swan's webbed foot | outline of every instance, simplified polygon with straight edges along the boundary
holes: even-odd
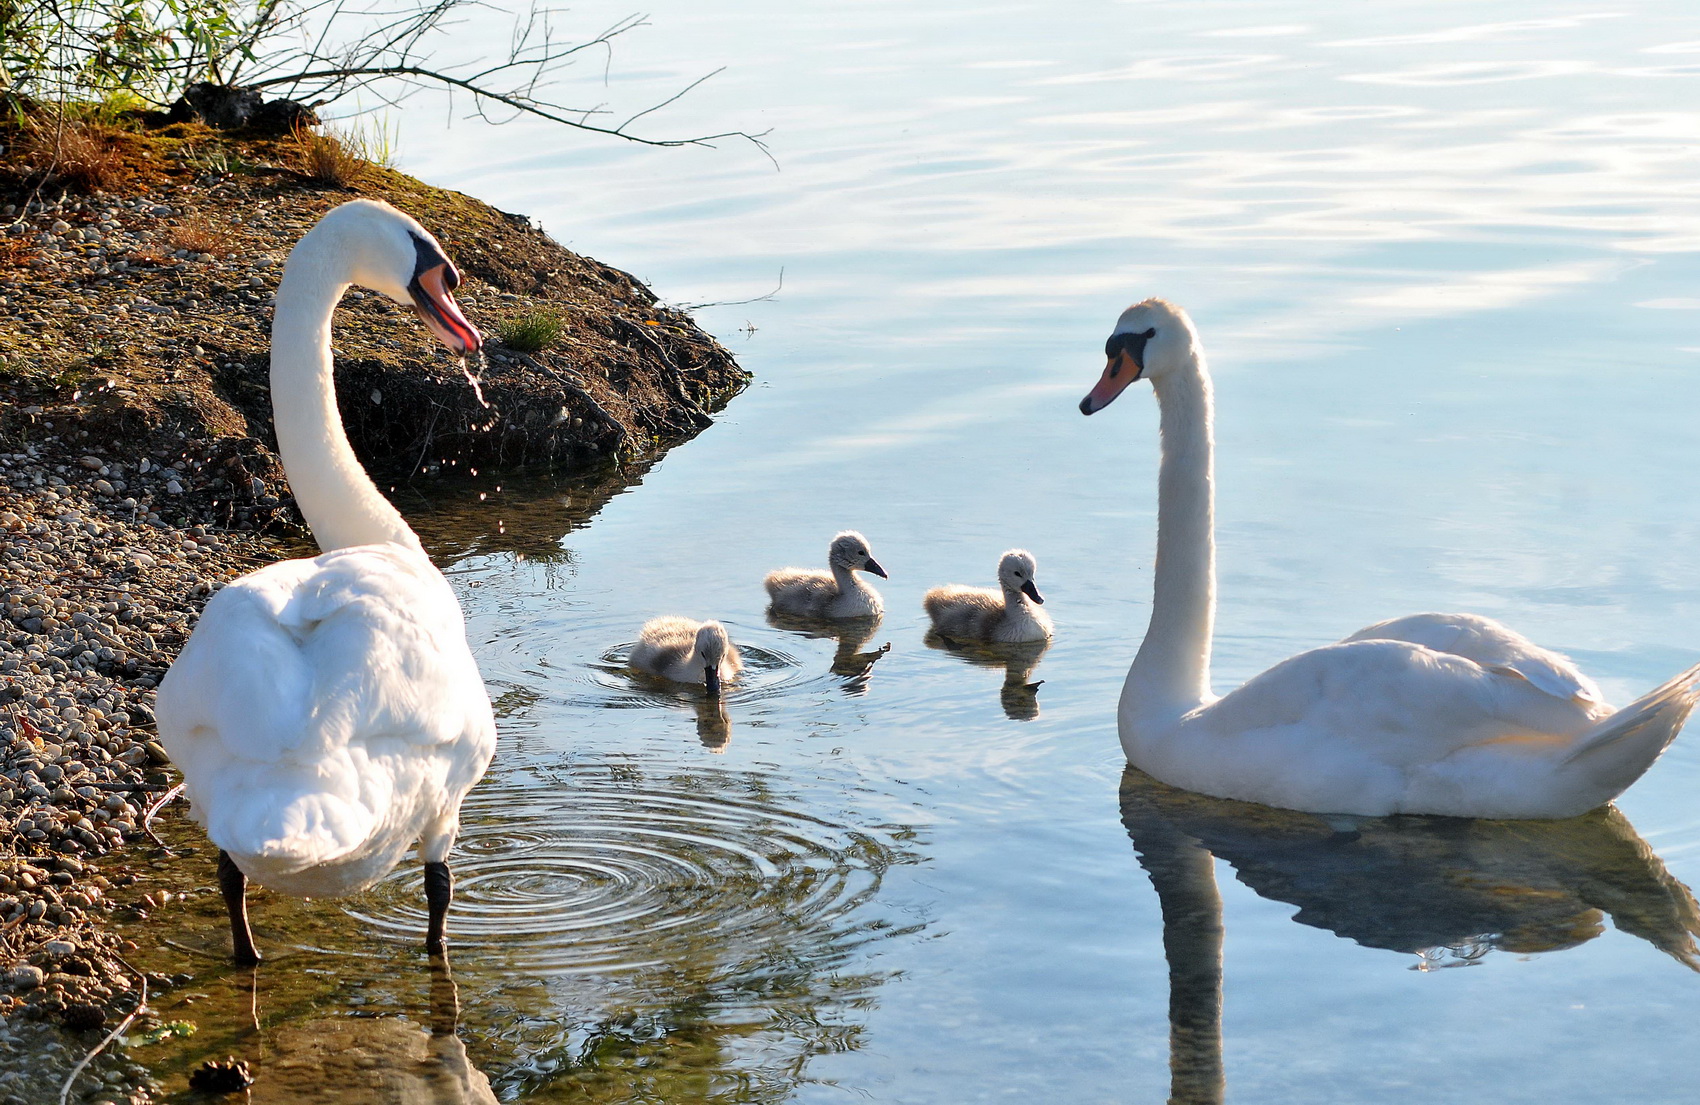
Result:
[[[428,954],[433,957],[446,957],[446,914],[452,898],[453,880],[447,863],[440,861],[427,861],[424,865],[424,885],[429,914],[425,946]]]
[[[223,849],[219,850],[217,868],[221,892],[229,914],[233,945],[233,962],[240,967],[255,967],[263,959],[254,944],[247,917],[245,894],[247,883],[246,876]]]

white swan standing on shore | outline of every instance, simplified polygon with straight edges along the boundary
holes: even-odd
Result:
[[[628,661],[632,668],[676,682],[703,685],[710,700],[720,697],[723,683],[734,682],[742,670],[741,656],[718,621],[699,622],[678,616],[661,616],[644,623]]]
[[[857,577],[854,572],[861,571],[888,578],[886,571],[873,557],[868,541],[857,531],[845,531],[836,535],[829,545],[829,572],[796,568],[779,569],[768,574],[764,581],[772,610],[781,614],[839,619],[877,617],[883,614],[883,602],[878,592]]]
[[[1036,562],[1031,553],[1016,548],[1003,554],[998,567],[999,590],[948,584],[931,589],[923,596],[923,605],[936,632],[943,637],[997,643],[1048,641],[1054,632],[1051,619],[1041,607],[1044,601],[1036,585]]]
[[[1697,698],[1700,664],[1615,713],[1602,702],[1596,686],[1562,656],[1540,648],[1490,618],[1426,613],[1377,624],[1343,641],[1294,656],[1219,699],[1209,691],[1209,664],[1215,603],[1212,389],[1197,333],[1181,309],[1153,298],[1123,311],[1106,346],[1107,367],[1079,408],[1088,415],[1104,408],[1133,381],[1148,377],[1159,402],[1161,432],[1155,589],[1150,626],[1125,681],[1117,720],[1128,761],[1166,783],[1202,793],[1306,811],[1370,815],[1417,813],[1499,818],[1557,818],[1577,815],[1611,800],[1648,769],[1678,732]]]
[[[447,582],[427,558],[417,537],[363,471],[344,433],[334,394],[329,330],[335,305],[352,282],[412,306],[434,334],[457,356],[477,352],[482,340],[449,295],[460,277],[434,238],[412,219],[386,204],[357,199],[328,213],[292,250],[277,291],[272,345],[271,389],[279,452],[296,500],[324,555],[271,565],[229,584],[212,599],[157,694],[159,739],[184,776],[194,815],[219,849],[219,874],[239,965],[259,962],[246,917],[246,880],[305,897],[333,896],[360,890],[382,878],[419,840],[429,912],[426,950],[440,956],[452,883],[446,860],[458,832],[460,804],[492,759],[496,736],[491,706],[467,642],[461,609]]]

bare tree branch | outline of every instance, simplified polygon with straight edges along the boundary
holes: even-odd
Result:
[[[506,95],[457,76],[413,65],[396,65],[355,68],[340,67],[310,71],[254,82],[249,86],[259,88],[331,79],[345,81],[355,78],[397,78],[429,81],[470,92],[480,101],[491,101],[565,126],[658,147],[701,146],[712,147],[715,141],[737,138],[750,142],[777,165],[762,138],[769,132],[752,133],[736,130],[682,138],[653,138],[629,133],[624,128],[637,119],[677,99],[713,74],[698,79],[684,90],[655,107],[638,113],[617,127],[600,127],[566,117],[562,112],[571,111],[582,116],[590,112],[559,107],[521,95]]]
[[[648,24],[641,14],[626,15],[588,39],[569,43],[557,37],[554,9],[537,0],[518,13],[503,6],[503,0],[170,0],[164,17],[127,4],[98,7],[100,0],[0,0],[0,27],[51,32],[52,41],[35,47],[33,79],[65,90],[121,87],[165,106],[196,82],[275,90],[317,108],[369,88],[383,103],[393,104],[426,87],[471,94],[476,115],[496,123],[525,114],[583,131],[656,147],[709,146],[728,138],[748,141],[778,167],[761,133],[733,129],[681,137],[655,137],[633,132],[637,123],[676,103],[723,70],[697,77],[669,96],[608,126],[594,120],[612,113],[606,104],[578,108],[554,101],[546,90],[581,54],[601,50],[603,84],[608,84],[616,39]],[[515,14],[506,57],[439,63],[434,48],[451,36],[459,17],[475,12]],[[35,14],[22,19],[4,14],[21,3]]]

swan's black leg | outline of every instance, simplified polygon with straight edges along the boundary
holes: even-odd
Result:
[[[452,896],[453,881],[447,862],[429,862],[424,863],[424,884],[429,913],[426,946],[428,954],[435,957],[446,955],[446,940],[445,931],[446,915]]]
[[[260,963],[261,957],[254,944],[247,918],[245,895],[247,878],[222,848],[218,854],[218,873],[221,891],[229,914],[233,945],[233,958],[236,966],[253,967]]]

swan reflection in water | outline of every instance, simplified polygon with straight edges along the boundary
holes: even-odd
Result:
[[[258,1054],[250,1058],[256,1081],[241,1100],[261,1105],[498,1105],[488,1078],[470,1062],[464,1043],[456,1033],[459,1016],[458,992],[447,966],[432,966],[429,1026],[398,1017],[334,1016],[265,1031]]]
[[[880,627],[882,619],[878,616],[837,619],[818,618],[782,612],[769,608],[766,616],[769,626],[814,639],[833,639],[837,645],[830,669],[832,674],[843,679],[845,693],[855,695],[865,693],[875,663],[891,650],[889,642],[871,650],[866,647]]]
[[[1574,948],[1601,934],[1607,916],[1618,929],[1647,941],[1690,970],[1700,971],[1700,907],[1687,887],[1674,878],[1622,814],[1610,806],[1564,821],[1497,821],[1432,817],[1334,818],[1206,797],[1165,785],[1130,767],[1120,784],[1122,820],[1159,898],[1170,977],[1171,1103],[1205,1105],[1223,1100],[1222,1014],[1223,910],[1212,860],[1225,859],[1241,882],[1263,897],[1297,906],[1294,921],[1333,932],[1362,945],[1415,955],[1415,969],[1468,965],[1497,950],[1525,954]]]
[[[1000,702],[1007,717],[1013,720],[1033,720],[1041,716],[1037,693],[1043,681],[1033,681],[1032,674],[1051,644],[1049,640],[1013,643],[970,642],[947,637],[930,629],[923,640],[927,647],[947,652],[975,666],[995,669],[1003,667],[1005,675],[1000,692]]]

